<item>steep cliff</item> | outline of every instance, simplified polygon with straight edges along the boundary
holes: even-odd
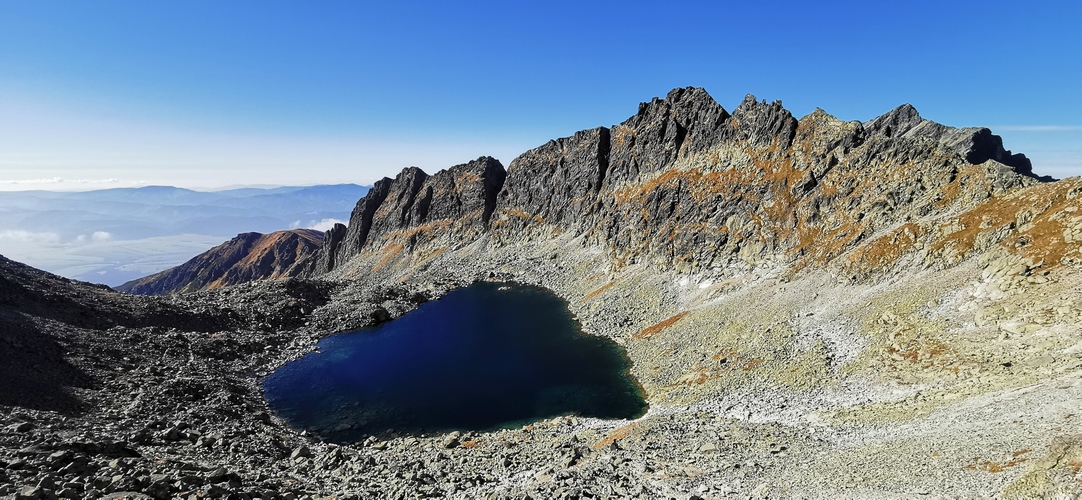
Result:
[[[123,284],[117,290],[140,295],[156,295],[213,288],[256,280],[284,278],[299,275],[320,248],[324,233],[307,229],[297,229],[266,234],[254,233],[243,233],[177,267]]]

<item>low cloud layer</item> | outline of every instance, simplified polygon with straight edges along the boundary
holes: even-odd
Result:
[[[111,233],[103,231],[96,231],[89,235],[82,234],[76,237],[75,240],[77,243],[96,242],[100,242],[109,241],[113,239],[113,235]]]
[[[47,244],[55,244],[60,242],[60,237],[57,233],[49,232],[34,232],[22,230],[6,230],[0,232],[0,241],[20,243]]]

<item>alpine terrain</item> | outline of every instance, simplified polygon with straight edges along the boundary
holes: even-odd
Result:
[[[1026,156],[1013,153],[987,128],[953,128],[924,119],[908,104],[866,122],[842,121],[820,110],[798,119],[780,105],[748,97],[730,112],[700,88],[681,88],[645,103],[621,125],[584,130],[527,151],[506,165],[487,156],[431,174],[412,167],[377,182],[355,206],[347,226],[339,224],[320,236],[303,231],[241,236],[179,267],[124,286],[136,296],[54,276],[5,259],[0,260],[0,348],[4,362],[0,402],[0,494],[21,498],[117,496],[167,498],[769,498],[1056,497],[1082,496],[1082,180],[1039,178]],[[261,377],[309,351],[318,338],[391,320],[449,291],[477,281],[513,281],[544,286],[566,299],[585,331],[624,346],[651,408],[639,419],[615,421],[566,416],[507,430],[424,435],[388,432],[353,443],[326,443],[319,434],[292,429],[269,408],[261,393]]]

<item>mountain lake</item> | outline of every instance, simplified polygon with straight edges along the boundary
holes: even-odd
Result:
[[[612,419],[637,418],[647,411],[642,389],[629,372],[630,362],[621,346],[606,338],[584,334],[562,299],[543,288],[521,284],[481,282],[453,291],[401,317],[378,326],[327,337],[317,342],[317,350],[276,370],[264,380],[265,396],[274,410],[294,426],[333,442],[351,442],[392,431],[406,434],[435,433],[457,430],[479,431],[518,427],[535,421],[565,415]]]

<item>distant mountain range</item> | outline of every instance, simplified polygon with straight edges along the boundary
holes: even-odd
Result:
[[[216,191],[201,191],[165,186],[154,186],[78,192],[25,191],[0,193],[0,254],[64,276],[111,285],[116,285],[175,266],[239,233],[258,232],[262,233],[299,228],[329,229],[335,222],[347,220],[356,201],[367,193],[368,187],[351,184],[299,187],[245,188]]]

